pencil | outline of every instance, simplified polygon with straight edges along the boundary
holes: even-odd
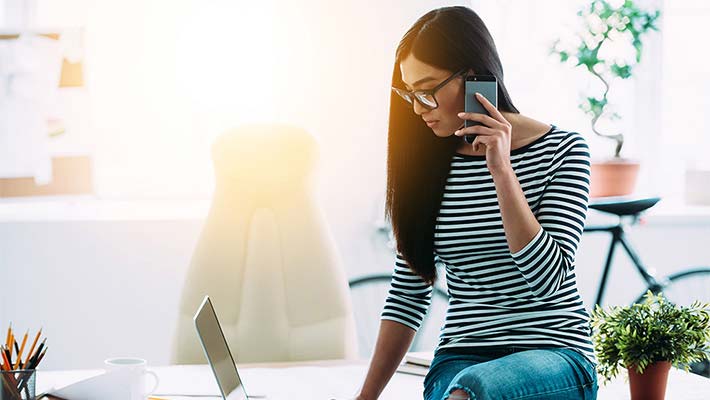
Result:
[[[4,346],[1,348],[0,349],[0,353],[2,353],[3,364],[2,365],[2,369],[6,370],[10,370],[10,367],[11,365],[7,357]]]
[[[6,347],[4,347],[4,353],[7,358],[8,362],[9,369],[12,369],[12,365],[11,360],[12,362],[12,357],[11,350],[10,350]]]
[[[24,364],[27,365],[32,355],[39,338],[41,336],[42,328],[41,328],[37,334],[28,353]]]
[[[22,354],[24,350],[27,340],[29,332],[29,330],[27,330],[27,331],[23,338],[22,343],[19,350],[17,355],[17,359],[15,365],[15,369],[16,369],[22,364],[21,359]]]
[[[33,364],[38,357],[45,345],[46,339],[46,337],[41,344],[40,344],[35,352],[35,354],[31,357],[30,362],[30,364]]]
[[[13,337],[14,349],[16,354],[19,354],[19,347],[17,342]],[[15,367],[12,367],[16,364],[14,363],[11,364],[11,369],[15,369]],[[12,348],[10,351],[12,355]]]
[[[9,342],[6,347],[12,352],[12,348],[14,340],[14,332],[11,331],[10,334],[10,338]]]
[[[44,349],[41,354],[39,354],[31,360],[29,365],[28,365],[23,369],[31,370],[36,368],[37,367],[44,356],[48,348],[48,347]]]
[[[39,364],[44,357],[48,349],[48,346],[47,346],[40,355],[38,359],[36,360],[35,365],[31,368],[34,369],[39,365]]]
[[[10,341],[11,331],[12,322],[9,323],[11,324],[9,324],[6,338],[6,342],[5,343],[6,347],[9,346]]]
[[[6,371],[11,371],[12,369],[12,365],[10,361],[7,356],[8,352],[7,348],[2,347],[4,348],[0,348],[2,355],[4,362],[3,366]],[[17,381],[15,378],[14,374],[10,373],[11,374],[6,374],[5,377],[14,388],[18,387],[17,386]]]

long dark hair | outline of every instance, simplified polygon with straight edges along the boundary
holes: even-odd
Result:
[[[436,270],[434,262],[434,231],[438,212],[452,156],[462,139],[453,135],[446,138],[438,138],[419,116],[414,113],[411,105],[391,93],[388,135],[387,176],[385,215],[391,222],[397,247],[412,271],[424,279],[428,284],[433,285],[436,279]],[[465,68],[471,68],[477,74],[494,75],[498,81],[498,110],[517,113],[503,82],[503,69],[493,40],[483,21],[472,9],[461,6],[452,6],[433,10],[419,18],[403,37],[397,49],[392,77],[392,86],[403,87],[399,66],[400,62],[411,54],[424,63],[453,72]]]

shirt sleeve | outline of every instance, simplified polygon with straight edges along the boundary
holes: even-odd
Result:
[[[411,271],[401,254],[397,251],[395,265],[388,293],[381,316],[381,320],[392,320],[403,324],[417,331],[421,325],[422,321],[428,310],[431,302],[432,287],[426,283],[423,279]]]
[[[553,159],[550,170],[550,179],[541,197],[536,215],[541,228],[528,244],[518,251],[510,254],[524,277],[533,294],[539,298],[551,297],[559,290],[568,274],[573,270],[576,251],[583,231],[588,207],[591,163],[588,145],[580,134],[575,133],[564,139],[560,145]]]

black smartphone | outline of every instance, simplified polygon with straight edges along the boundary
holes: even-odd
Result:
[[[480,93],[497,108],[497,96],[498,90],[496,76],[488,75],[471,75],[466,78],[465,87],[465,112],[470,113],[480,113],[490,115],[484,107],[476,98],[475,93]],[[473,143],[477,135],[473,134],[468,134],[463,136],[467,143]],[[484,125],[476,121],[464,120],[464,126],[467,127],[478,125]]]

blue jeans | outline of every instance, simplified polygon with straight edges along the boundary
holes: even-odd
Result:
[[[517,347],[508,347],[498,350],[479,351],[471,349],[459,352],[455,350],[442,352],[437,350],[428,372],[424,380],[424,400],[446,400],[451,392],[457,389],[465,391],[470,399],[482,400],[495,399],[523,399],[527,400],[540,399],[596,399],[598,385],[594,364],[577,351],[567,348],[550,348],[528,349]],[[451,400],[458,398],[452,395]]]

